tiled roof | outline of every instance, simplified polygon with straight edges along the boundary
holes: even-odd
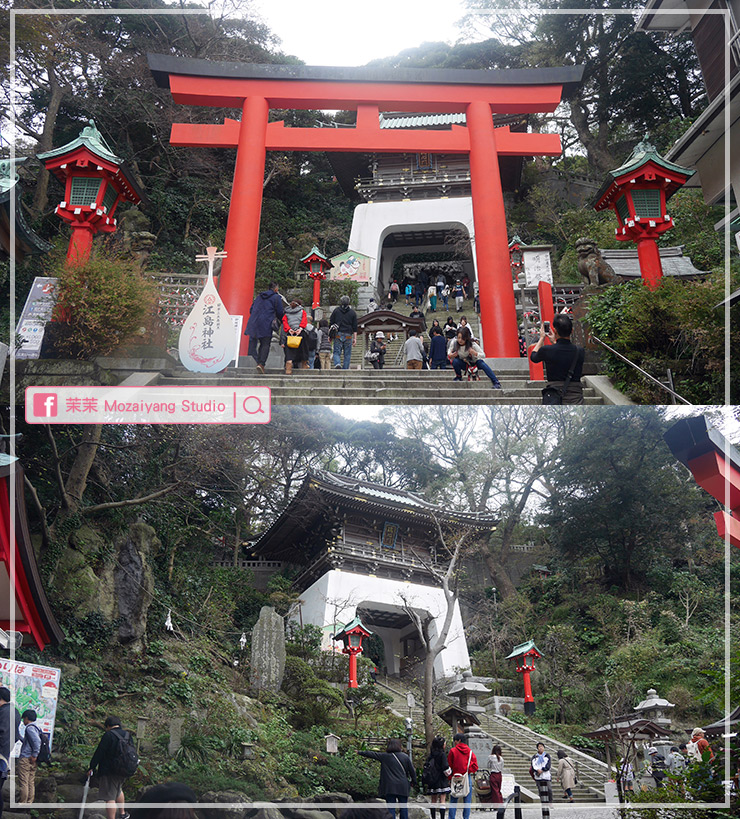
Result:
[[[397,115],[381,113],[379,121],[381,129],[390,129],[432,127],[445,126],[455,124],[466,125],[466,115],[463,113],[441,114]]]

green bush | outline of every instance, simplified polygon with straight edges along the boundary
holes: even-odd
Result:
[[[85,359],[108,354],[145,323],[155,301],[155,291],[152,283],[144,279],[136,263],[97,250],[86,264],[70,266],[56,261],[46,275],[58,277],[59,287],[57,301],[53,311],[53,319],[66,325],[64,333],[57,336],[56,347],[58,352],[71,358]]]
[[[590,296],[586,320],[591,332],[656,378],[664,378],[669,367],[673,372],[675,391],[694,404],[723,403],[724,397],[725,334],[724,312],[714,308],[724,297],[724,279],[717,273],[704,282],[681,282],[664,277],[656,291],[651,291],[639,281],[609,287],[603,293]],[[619,387],[638,403],[666,403],[668,394],[611,354],[603,353],[607,371]],[[730,339],[731,347],[740,343],[740,335],[735,327]]]

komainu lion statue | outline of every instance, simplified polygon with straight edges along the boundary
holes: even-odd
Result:
[[[577,240],[575,245],[578,258],[578,270],[586,284],[595,286],[618,283],[619,280],[612,267],[603,259],[600,251],[592,239],[582,237]]]

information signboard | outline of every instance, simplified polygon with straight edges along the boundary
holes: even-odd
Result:
[[[8,687],[13,693],[15,705],[21,714],[28,709],[33,709],[37,714],[36,724],[49,738],[50,748],[53,744],[53,736],[61,673],[60,669],[16,661],[0,659],[0,685]]]
[[[530,250],[524,249],[523,254],[523,264],[526,280],[526,287],[535,287],[542,281],[552,284],[553,280],[550,253],[548,250]]]
[[[16,334],[20,336],[21,342],[15,353],[15,359],[34,359],[39,357],[40,350],[46,324],[51,320],[53,308],[56,300],[57,279],[52,277],[36,277],[31,288],[16,328]]]

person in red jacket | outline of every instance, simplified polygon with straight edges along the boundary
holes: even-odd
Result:
[[[464,804],[463,819],[469,819],[470,815],[472,798],[472,776],[478,769],[478,763],[475,755],[465,742],[466,736],[462,733],[457,733],[454,737],[454,743],[448,754],[448,762],[454,780],[455,774],[467,775],[468,779],[467,794],[462,798]],[[455,819],[457,803],[460,799],[451,795],[448,819]]]

